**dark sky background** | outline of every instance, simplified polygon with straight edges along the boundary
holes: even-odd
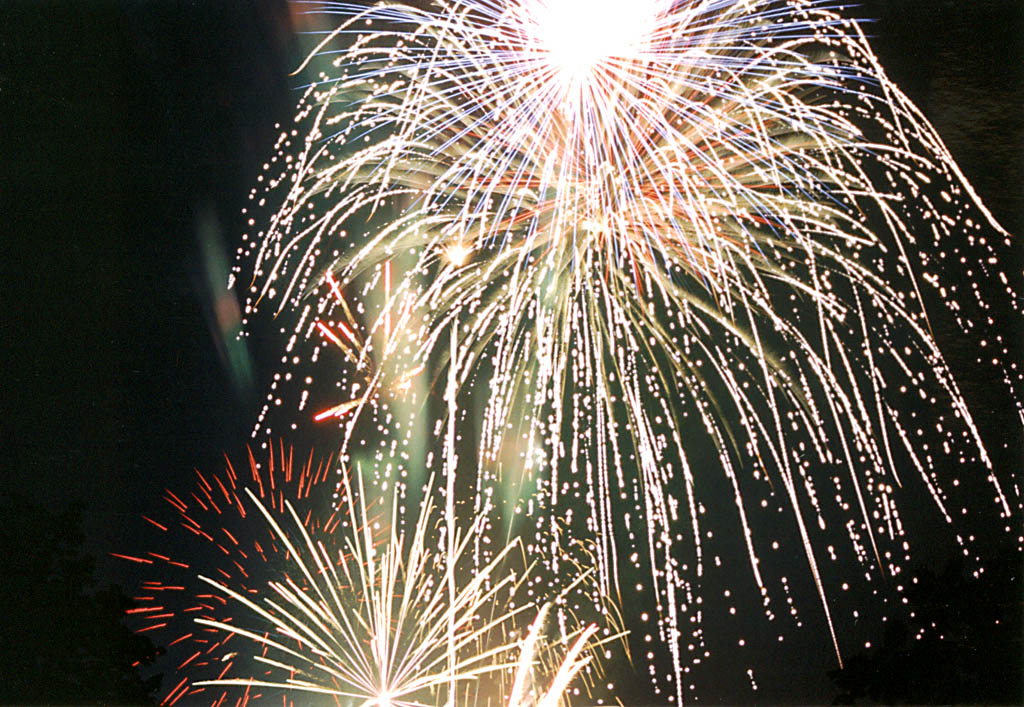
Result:
[[[303,46],[294,33],[301,18],[281,0],[101,1],[6,2],[0,12],[0,144],[2,148],[2,245],[0,297],[5,365],[0,385],[0,496],[5,504],[28,498],[59,508],[75,500],[86,503],[87,549],[100,558],[100,579],[131,584],[129,569],[107,557],[140,531],[139,515],[159,505],[160,489],[186,486],[192,467],[215,469],[224,453],[242,453],[272,370],[260,362],[276,350],[254,341],[251,383],[234,379],[215,320],[215,293],[208,285],[201,232],[228,261],[244,228],[240,211],[277,134],[273,123],[290,118],[300,80],[287,74],[300,60]],[[1024,4],[1017,0],[870,0],[858,14],[880,20],[870,28],[884,66],[930,118],[989,207],[1012,233],[1024,227]],[[982,402],[1001,400],[983,381],[968,381],[969,393]],[[831,697],[825,679],[807,689],[794,685],[794,695]],[[827,639],[823,636],[816,653],[806,659],[827,664]]]

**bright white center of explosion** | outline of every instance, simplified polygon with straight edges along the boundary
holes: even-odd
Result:
[[[535,0],[528,5],[540,46],[549,56],[549,60],[560,73],[563,81],[569,85],[578,85],[586,81],[595,69],[608,60],[637,58],[648,46],[658,18],[667,0]]]

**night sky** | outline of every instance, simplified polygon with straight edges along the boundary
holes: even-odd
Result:
[[[98,580],[132,586],[132,569],[106,555],[146,537],[138,516],[160,506],[160,490],[187,486],[193,468],[216,469],[224,453],[241,456],[271,375],[275,344],[256,337],[248,343],[249,373],[229,363],[231,350],[216,326],[217,299],[224,297],[219,271],[208,272],[212,252],[230,264],[244,226],[241,209],[277,133],[274,123],[290,118],[301,79],[289,75],[307,45],[295,33],[304,20],[282,0],[107,1],[6,2],[0,12],[0,129],[3,159],[3,275],[0,284],[4,353],[0,498],[7,504],[30,501],[60,509],[73,501],[85,503],[86,550],[98,559]],[[884,67],[929,117],[984,200],[1008,230],[1020,234],[1024,223],[1024,12],[1020,0],[870,0],[857,13],[879,19],[869,29]],[[820,678],[801,676],[799,684],[769,677],[761,701],[829,702],[836,691],[822,672],[831,667],[827,635],[799,642],[787,660],[820,670]],[[950,340],[946,349],[971,401],[1014,441],[999,462],[1020,467],[1021,451],[1005,396],[987,380],[972,379],[967,356]]]

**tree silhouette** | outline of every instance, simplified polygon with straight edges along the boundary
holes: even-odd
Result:
[[[134,634],[121,623],[125,612],[134,603],[114,584],[98,591],[93,589],[95,562],[83,552],[82,507],[78,506],[55,512],[22,500],[10,504],[0,527],[0,549],[3,559],[3,577],[0,581],[0,604],[5,612],[0,630],[0,704],[155,704],[153,696],[159,687],[161,675],[143,678],[138,669],[152,663],[159,651],[147,637]]]
[[[1022,664],[1022,558],[1016,547],[1001,551],[996,560],[975,577],[967,573],[962,557],[951,560],[939,574],[919,568],[907,593],[910,614],[907,620],[889,620],[881,646],[849,657],[844,668],[828,674],[840,691],[834,704],[855,704],[862,700],[887,704],[1024,704],[1024,668]]]

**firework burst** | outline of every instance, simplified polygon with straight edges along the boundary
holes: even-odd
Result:
[[[410,541],[395,531],[397,518],[392,518],[390,535],[384,544],[376,542],[365,504],[349,503],[349,522],[354,530],[345,543],[345,552],[334,558],[322,543],[313,541],[292,508],[286,503],[297,532],[296,544],[250,491],[248,495],[288,551],[290,560],[309,585],[302,590],[291,580],[269,583],[270,592],[259,599],[248,597],[211,578],[199,577],[273,629],[251,631],[237,615],[231,623],[197,619],[197,623],[255,642],[264,654],[255,658],[282,676],[277,679],[223,678],[196,684],[277,689],[290,693],[310,693],[353,699],[361,706],[424,707],[443,704],[501,704],[510,673],[514,675],[508,705],[523,705],[524,687],[546,661],[538,651],[548,606],[541,607],[520,649],[516,618],[531,608],[529,604],[513,609],[518,576],[497,571],[519,547],[512,542],[487,565],[476,569],[470,581],[462,582],[454,575],[470,541],[481,529],[483,515],[443,553],[432,552],[428,538],[436,518],[428,493]],[[531,704],[559,705],[571,680],[591,661],[584,653],[597,629],[592,626],[561,638],[562,643],[571,645],[546,690],[530,689]],[[292,640],[294,648],[281,642],[279,637]]]
[[[508,493],[496,507],[508,517],[537,515],[545,547],[562,547],[566,537],[592,536],[603,590],[615,592],[625,563],[646,571],[659,607],[658,632],[673,649],[669,691],[682,700],[684,615],[706,564],[703,448],[709,444],[732,492],[752,576],[771,614],[754,519],[765,506],[786,508],[839,655],[817,537],[836,525],[869,574],[897,575],[908,555],[896,499],[911,475],[925,486],[941,516],[952,523],[955,499],[938,472],[943,456],[981,471],[1008,526],[1016,497],[994,470],[982,435],[935,339],[926,304],[931,300],[971,337],[994,324],[984,292],[1016,288],[997,261],[1008,236],[981,204],[928,121],[884,74],[858,25],[823,1],[639,0],[626,16],[609,3],[532,0],[439,0],[419,5],[320,3],[318,9],[344,18],[313,54],[333,63],[308,90],[297,119],[308,131],[282,134],[281,153],[265,177],[284,203],[267,228],[240,250],[254,266],[246,313],[265,305],[299,312],[286,361],[305,366],[293,353],[297,342],[338,326],[360,333],[339,389],[350,389],[325,417],[343,419],[343,455],[411,453],[410,433],[431,403],[409,376],[448,367],[446,405],[431,431],[443,451],[426,457],[454,478],[458,468],[456,423],[476,426],[473,492],[479,509],[500,489],[531,481],[537,493]],[[1012,391],[1021,376],[998,335],[990,363]],[[943,282],[945,263],[969,260],[974,283],[959,290]],[[386,484],[406,473],[400,460],[381,479]],[[378,421],[369,435],[359,426],[368,413]],[[307,376],[300,409],[315,390]],[[354,315],[344,297],[359,300]]]
[[[325,480],[332,463],[296,467],[283,447],[271,454],[266,469],[250,455],[250,474],[241,479],[229,462],[222,474],[204,475],[187,499],[165,492],[181,525],[197,542],[183,563],[159,552],[115,556],[159,569],[161,579],[142,582],[144,605],[129,611],[140,632],[158,631],[175,634],[169,645],[180,678],[165,696],[163,705],[202,700],[216,705],[235,698],[242,704],[275,695],[306,704],[320,695],[330,703],[406,707],[475,701],[481,705],[505,703],[558,705],[569,683],[591,664],[593,648],[617,638],[607,631],[603,640],[595,640],[596,626],[562,632],[553,639],[545,623],[550,606],[538,606],[522,592],[530,569],[523,564],[520,544],[510,541],[487,566],[473,567],[466,551],[486,520],[480,515],[463,533],[452,523],[439,524],[428,486],[410,537],[399,531],[398,504],[393,502],[391,518],[369,509],[360,480],[354,490],[345,474],[333,489],[344,498],[341,511],[331,511]],[[530,613],[535,615],[524,640],[518,638]],[[208,564],[201,557],[203,548],[217,550]],[[548,690],[537,688],[545,675],[552,676]],[[146,518],[165,534],[172,528]],[[560,603],[569,591],[551,597]]]

